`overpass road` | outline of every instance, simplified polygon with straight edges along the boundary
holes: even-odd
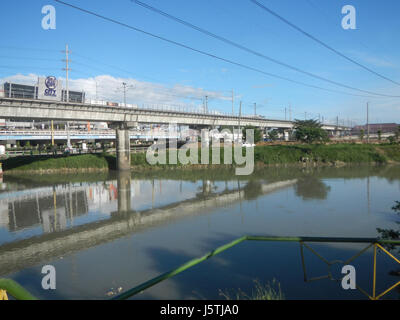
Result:
[[[53,136],[55,140],[67,140],[69,136],[71,140],[116,140],[115,130],[93,130],[89,131],[79,130],[53,130],[55,131],[47,130],[30,130],[6,130],[0,131],[0,141],[17,140],[51,140]],[[168,132],[153,131],[143,132],[135,130],[130,130],[130,139],[147,139],[151,140],[156,139],[177,139],[181,137],[177,134],[168,134]]]

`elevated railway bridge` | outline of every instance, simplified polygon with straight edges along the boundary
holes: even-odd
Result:
[[[130,166],[130,144],[131,134],[130,129],[135,128],[140,124],[168,124],[187,125],[197,128],[213,128],[221,126],[234,127],[254,126],[262,129],[277,128],[285,130],[289,130],[293,129],[294,123],[291,121],[267,119],[267,118],[204,113],[151,109],[116,107],[78,103],[55,101],[21,99],[17,98],[0,98],[0,110],[1,118],[20,120],[35,120],[48,121],[52,120],[65,121],[77,121],[108,122],[115,131],[115,135],[117,150],[117,163],[119,169],[128,169]],[[324,125],[323,128],[333,134],[340,132],[349,131],[349,127],[329,125]]]

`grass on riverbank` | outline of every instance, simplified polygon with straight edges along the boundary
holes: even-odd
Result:
[[[2,162],[4,171],[47,171],[70,170],[79,169],[83,170],[87,169],[106,170],[111,168],[115,168],[115,157],[108,155],[86,154],[84,155],[58,156],[24,156],[9,158],[3,161]]]
[[[255,286],[250,295],[246,293],[240,289],[232,293],[225,291],[220,290],[220,295],[224,297],[227,300],[285,300],[285,297],[281,289],[280,283],[275,279],[273,279],[272,283],[267,282],[264,286],[259,280],[254,280]]]
[[[376,146],[377,150],[382,152],[387,159],[391,161],[399,162],[400,164],[400,144],[384,144],[386,145],[382,145]]]
[[[367,163],[381,163],[396,162],[400,163],[400,145],[396,144],[391,145],[387,144],[378,145],[354,144],[342,144],[324,145],[285,145],[263,146],[255,147],[254,154],[255,162],[264,165],[285,165],[302,163],[335,164],[339,162],[348,164]],[[44,172],[76,170],[113,170],[116,166],[115,156],[107,154],[86,154],[84,155],[58,156],[26,156],[11,158],[2,161],[4,171],[39,171]],[[145,153],[140,154],[132,154],[131,166],[135,168],[150,168],[154,167],[147,163]],[[183,166],[181,163],[176,165],[157,165],[158,168],[178,168]],[[220,156],[220,163],[224,164],[224,153],[221,149]]]
[[[327,145],[287,145],[259,146],[255,147],[254,154],[255,162],[267,165],[280,164],[293,164],[301,162],[308,162],[331,163],[339,162],[350,163],[385,163],[389,160],[400,162],[400,150],[399,145],[383,145],[379,146],[371,145],[345,144]],[[141,167],[151,166],[147,163],[145,154],[137,154],[132,156],[132,166],[143,166]],[[224,164],[224,152],[221,148],[220,157],[220,163]],[[211,162],[211,151],[210,153],[210,164]]]
[[[342,144],[327,145],[320,144],[316,145],[277,146],[263,147],[255,147],[255,161],[267,164],[286,164],[299,162],[307,162],[330,163],[340,162],[349,163],[384,163],[388,161],[389,156],[394,156],[396,152],[385,155],[379,152],[376,146],[372,145]],[[391,147],[387,149],[391,151]]]

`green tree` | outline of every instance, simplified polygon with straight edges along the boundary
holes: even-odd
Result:
[[[223,125],[225,126],[220,126],[219,129],[220,133],[221,132],[224,130],[230,130],[228,131],[232,132],[232,126],[227,126]]]
[[[395,137],[394,136],[390,136],[386,139],[388,140],[390,144],[394,144],[395,142]]]
[[[255,130],[254,131],[254,143],[257,143],[261,141],[262,139],[262,133],[260,129],[256,127],[252,126],[247,126],[242,129],[243,140],[247,140],[246,134],[246,130],[251,129]]]
[[[380,130],[377,131],[378,136],[378,140],[381,141],[382,137],[382,131]]]
[[[365,133],[365,130],[363,129],[361,129],[359,135],[360,140],[363,141]]]
[[[270,131],[268,134],[269,139],[273,141],[277,140],[278,136],[278,130],[274,129],[275,130]]]
[[[385,239],[395,240],[399,240],[400,238],[400,230],[389,229],[385,229],[377,228],[378,233],[380,234],[380,238]],[[399,216],[400,212],[400,201],[396,201],[394,207],[393,205],[392,210],[396,212]],[[394,245],[390,244],[388,244],[384,246],[389,250],[393,250],[394,249]],[[398,224],[400,224],[400,222],[395,222]]]
[[[395,132],[395,136],[396,142],[399,138],[400,132],[400,126],[398,126],[397,130]]]
[[[294,136],[296,140],[307,143],[320,142],[325,142],[329,140],[327,132],[322,128],[322,124],[315,120],[295,120],[294,126],[295,132]]]

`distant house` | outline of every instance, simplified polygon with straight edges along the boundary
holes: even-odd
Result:
[[[381,123],[379,124],[369,124],[369,132],[372,134],[377,134],[379,130],[382,134],[387,133],[393,133],[397,131],[400,125],[395,123]],[[355,134],[359,134],[363,129],[366,134],[368,130],[367,125],[362,125],[364,126],[356,126],[352,129],[352,133]]]

